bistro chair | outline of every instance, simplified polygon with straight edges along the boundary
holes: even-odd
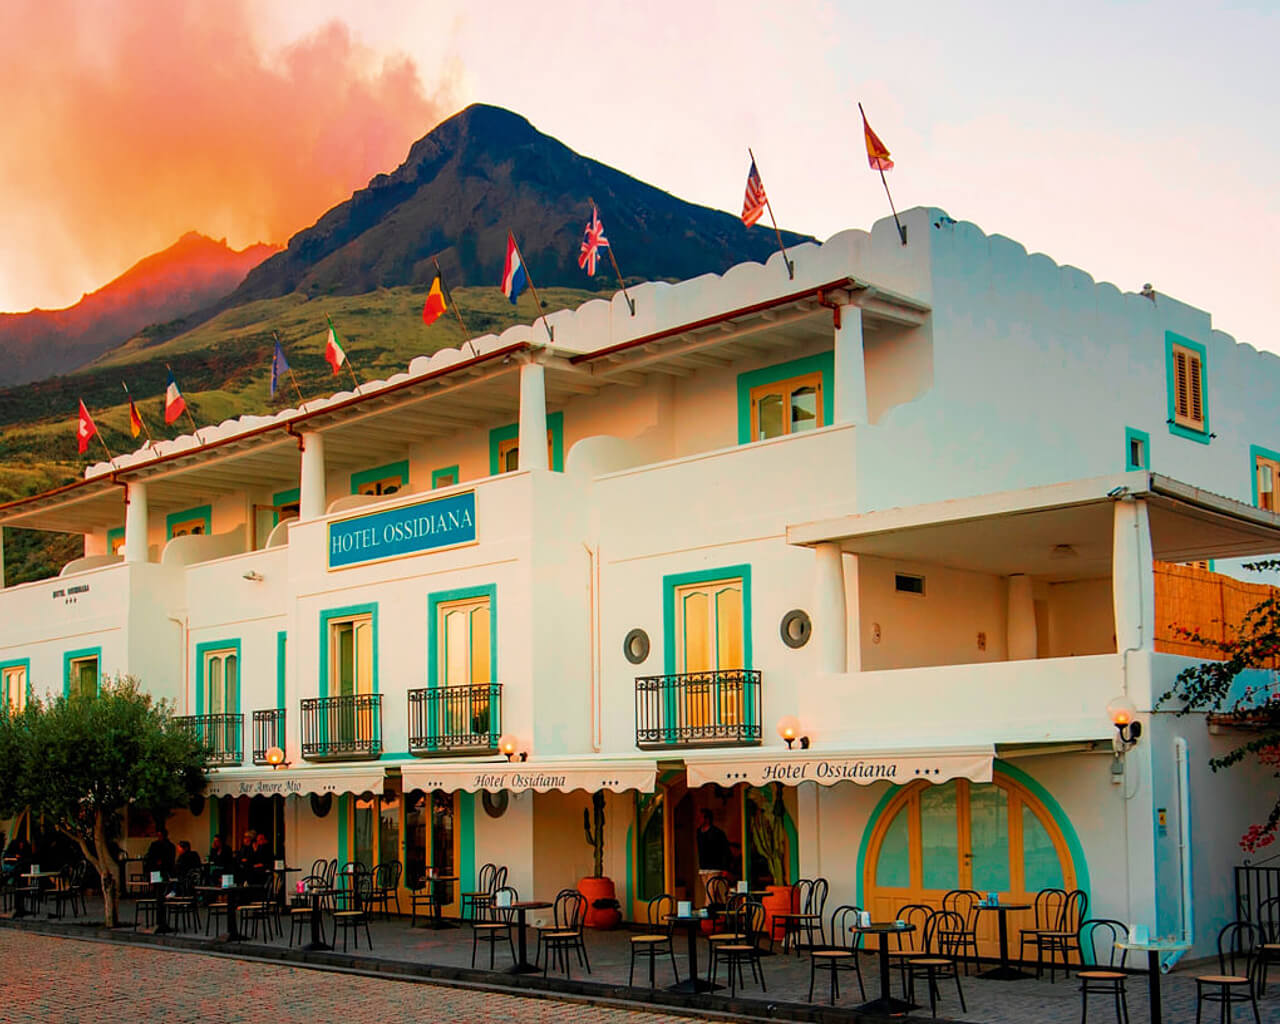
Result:
[[[562,964],[566,978],[571,978],[570,952],[574,953],[580,965],[585,967],[589,975],[590,966],[587,958],[583,936],[583,925],[587,904],[586,897],[576,890],[568,889],[561,891],[555,899],[553,913],[554,927],[540,931],[538,937],[539,952],[543,955],[543,971],[546,978],[553,955],[558,967]]]
[[[1019,933],[1019,960],[1026,961],[1026,948],[1029,944],[1034,948],[1037,964],[1037,978],[1041,973],[1042,964],[1041,941],[1042,935],[1059,929],[1067,894],[1065,890],[1060,888],[1045,888],[1037,891],[1033,899],[1033,922],[1031,928],[1020,928]]]
[[[808,1001],[812,1003],[817,970],[827,970],[830,974],[829,1002],[833,1005],[839,994],[838,974],[842,971],[851,971],[856,974],[861,996],[865,1001],[865,990],[858,957],[862,936],[851,929],[857,923],[861,908],[850,905],[842,905],[833,912],[831,920],[831,944],[810,950],[811,965]]]
[[[373,873],[371,901],[379,907],[384,921],[389,915],[391,900],[395,900],[397,917],[400,913],[399,894],[399,882],[402,871],[400,861],[388,861],[376,866]]]
[[[747,898],[744,894],[733,892],[728,894],[728,900],[717,921],[712,914],[713,930],[707,937],[711,955],[714,959],[716,946],[728,942],[739,943],[745,941],[747,937],[742,924],[743,911]]]
[[[462,893],[460,899],[460,917],[466,918],[466,911],[470,906],[472,920],[478,920],[482,915],[478,911],[481,906],[487,908],[496,884],[494,880],[497,872],[497,866],[492,863],[486,863],[479,869],[476,890]]]
[[[1086,1021],[1089,996],[1094,995],[1105,995],[1113,998],[1118,1024],[1129,1024],[1126,991],[1127,973],[1125,969],[1128,950],[1118,950],[1115,944],[1128,936],[1125,923],[1108,919],[1091,919],[1081,922],[1078,945],[1081,952],[1082,968],[1076,973],[1081,983],[1082,1024]]]
[[[1259,904],[1257,916],[1262,941],[1255,963],[1258,982],[1258,997],[1263,996],[1270,967],[1275,964],[1280,964],[1280,895],[1263,901]]]
[[[712,876],[706,884],[707,912],[712,922],[713,932],[723,923],[723,916],[730,899],[730,881],[727,875],[718,874]]]
[[[743,931],[746,937],[744,941],[722,943],[713,947],[710,978],[713,987],[719,966],[723,962],[727,968],[730,987],[731,998],[735,997],[738,984],[745,984],[743,965],[750,965],[753,981],[758,981],[763,992],[767,992],[758,939],[765,929],[765,910],[761,901],[747,900],[743,907],[741,919]]]
[[[647,931],[630,937],[631,956],[628,986],[634,985],[634,971],[637,955],[648,956],[649,989],[655,988],[655,963],[657,955],[666,955],[670,957],[676,985],[680,981],[673,945],[675,901],[671,895],[665,893],[649,899],[646,908]]]
[[[168,900],[167,907],[170,924],[179,930],[198,932],[200,924],[198,895],[195,890],[196,886],[202,884],[202,869],[194,868],[185,873],[177,882],[176,894]]]
[[[269,941],[273,936],[273,932],[283,935],[282,925],[279,916],[279,909],[284,876],[273,872],[263,890],[262,898],[239,906],[241,929],[250,937],[256,940],[259,922],[263,925],[264,937]]]
[[[82,859],[69,869],[64,868],[58,886],[49,893],[48,897],[54,908],[50,915],[62,918],[64,905],[69,905],[72,917],[78,917],[82,913],[87,913],[85,898],[85,877],[88,863]]]
[[[295,903],[290,908],[290,929],[289,946],[293,947],[295,930],[301,942],[307,937],[314,911],[310,896],[313,891],[326,892],[327,888],[323,874],[311,874],[302,879],[304,894],[295,898]],[[323,911],[329,907],[330,899],[329,895],[321,895],[319,900],[322,914],[319,927],[323,928]],[[323,871],[324,862],[320,862]]]
[[[967,1010],[960,982],[959,961],[961,955],[965,920],[956,910],[938,910],[931,915],[924,929],[924,953],[906,961],[909,982],[907,999],[914,1002],[915,981],[922,978],[928,983],[931,1015],[937,1017],[938,981],[954,978],[963,1013]]]
[[[503,886],[495,890],[491,895],[492,902],[487,905],[487,919],[481,920],[472,919],[473,943],[471,965],[474,969],[478,942],[482,940],[488,942],[490,949],[490,970],[494,970],[496,945],[500,941],[505,938],[508,943],[514,965],[516,960],[513,932],[515,910],[512,905],[520,899],[515,888]],[[499,894],[510,894],[504,906],[499,898]]]
[[[325,873],[328,861],[323,858],[318,858],[313,861],[307,876],[318,876],[322,877]]]
[[[324,883],[325,888],[332,889],[336,887],[336,879],[338,867],[338,863],[336,858],[331,858],[325,865],[323,873]]]
[[[955,889],[944,894],[941,909],[957,913],[963,922],[963,927],[957,935],[947,937],[954,949],[956,955],[963,965],[967,977],[969,973],[969,964],[971,959],[976,974],[978,962],[978,950],[976,929],[981,897],[978,892],[970,889]]]
[[[791,900],[787,912],[774,915],[770,924],[770,949],[772,949],[780,928],[783,954],[792,948],[793,936],[795,940],[794,946],[797,956],[799,951],[798,932],[807,918],[808,908],[812,901],[813,879],[799,879],[792,889]]]
[[[1220,1020],[1226,1022],[1232,1019],[1232,1004],[1248,1002],[1251,1006],[1256,1024],[1261,1022],[1253,982],[1254,961],[1262,941],[1262,932],[1257,924],[1245,920],[1228,923],[1220,932],[1217,941],[1219,974],[1195,976],[1197,996],[1196,1024],[1200,1024],[1203,1003],[1217,1003],[1220,1008]]]
[[[148,883],[146,889],[135,898],[135,913],[133,927],[136,931],[140,927],[154,927],[156,922],[156,898],[151,893],[151,883]]]
[[[896,948],[890,949],[889,956],[891,967],[896,967],[899,973],[903,997],[907,995],[909,983],[907,964],[910,959],[924,955],[925,949],[923,944],[926,927],[935,909],[925,904],[907,904],[898,908],[895,919],[915,927],[913,931],[905,931],[893,934],[888,938],[896,940]]]
[[[1041,957],[1037,962],[1037,977],[1042,973],[1043,956],[1047,955],[1049,964],[1051,984],[1055,981],[1056,955],[1061,953],[1064,975],[1070,976],[1069,955],[1072,951],[1080,952],[1079,941],[1080,926],[1087,913],[1088,897],[1082,890],[1076,889],[1066,894],[1057,928],[1039,933],[1038,944]]]
[[[409,894],[411,909],[411,929],[416,923],[416,917],[420,907],[424,912],[424,917],[429,921],[433,919],[436,911],[436,884],[432,883],[425,874],[414,880],[409,886]]]
[[[372,875],[366,871],[361,871],[354,876],[349,899],[345,900],[343,905],[333,910],[331,914],[335,930],[335,945],[336,943],[336,930],[341,928],[343,936],[343,951],[346,952],[348,943],[347,937],[349,932],[353,933],[356,948],[359,948],[359,929],[363,927],[369,949],[373,950],[369,926],[369,909],[372,896]]]

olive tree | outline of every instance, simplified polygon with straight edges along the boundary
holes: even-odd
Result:
[[[172,808],[186,804],[204,789],[207,750],[189,729],[175,722],[168,704],[140,690],[136,678],[122,677],[104,683],[98,694],[30,701],[22,712],[0,714],[0,816],[8,816],[25,808],[76,842],[101,879],[105,924],[111,928],[119,922],[116,865],[110,846],[117,833],[122,812],[132,803],[162,817]]]

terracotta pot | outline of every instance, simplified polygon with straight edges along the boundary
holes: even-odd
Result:
[[[773,927],[775,915],[780,915],[792,912],[793,886],[769,885],[767,889],[767,893],[761,901],[765,911],[765,934],[772,937],[774,933]]]
[[[616,899],[616,889],[613,881],[606,877],[588,877],[580,879],[577,889],[588,900],[584,923],[586,927],[604,930],[616,928],[620,922],[622,916],[620,910],[611,908],[607,909],[598,909],[593,905],[595,901],[603,899]]]

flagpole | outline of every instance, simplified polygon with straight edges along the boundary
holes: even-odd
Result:
[[[443,274],[437,259],[433,256],[433,261],[447,304],[453,311],[464,333],[463,346],[471,344],[471,333],[461,316],[459,308],[453,299],[450,290],[444,281]],[[474,347],[471,348],[474,354]]]
[[[305,403],[293,370],[286,360],[286,365],[290,379],[293,384],[296,393],[299,399],[299,406],[300,410],[305,412]],[[273,338],[276,345],[282,348],[277,330],[273,330]],[[274,364],[274,350],[273,352],[273,366]]]
[[[795,264],[789,258],[773,213],[767,190],[765,190],[765,204],[770,216],[781,251],[784,257],[784,262],[788,271],[789,279],[794,279]],[[757,164],[750,146],[748,150],[753,165]],[[758,166],[756,168],[758,174]]]
[[[537,305],[550,341],[554,344],[554,333],[548,321],[533,281],[530,268],[522,253],[513,233],[510,234],[511,238],[528,280],[531,293]]]
[[[891,209],[892,214],[903,246],[907,246],[907,236],[906,231],[899,219],[882,167],[877,166]],[[867,129],[867,123],[862,104],[858,102],[859,111],[864,123],[864,136]]]
[[[97,425],[96,421],[92,421],[92,417],[89,413],[91,422],[93,422],[95,436],[97,436],[104,449],[108,453],[108,462],[113,462],[114,456],[107,445],[103,436],[101,428]],[[83,402],[81,399],[81,404],[83,407]],[[87,406],[85,410],[87,414]]]
[[[636,311],[635,303],[630,297],[627,291],[617,262],[613,252],[613,245],[608,243],[605,247],[612,266],[617,277],[620,288],[628,305],[630,311],[630,315],[634,318]],[[593,208],[593,214],[598,218],[598,209],[593,198],[589,197],[589,201]]]
[[[154,440],[145,421],[142,417],[133,400],[126,383],[121,381],[123,390],[129,398],[131,409],[137,413],[138,420],[147,436],[148,444],[154,444]]]

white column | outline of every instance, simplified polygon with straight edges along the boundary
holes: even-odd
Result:
[[[840,544],[836,542],[825,542],[815,546],[816,570],[813,625],[814,639],[818,646],[819,672],[840,674],[847,672],[847,637],[848,633],[843,554]]]
[[[847,304],[837,307],[840,324],[834,331],[834,394],[833,417],[835,423],[865,425],[868,421],[868,411],[861,308]]]
[[[518,442],[519,450],[518,462],[520,469],[548,469],[547,420],[545,394],[545,369],[541,364],[530,362],[521,366],[520,377],[520,401]]]
[[[326,474],[323,436],[318,432],[313,431],[302,434],[303,447],[301,456],[299,518],[303,520],[313,519],[324,515],[326,508]]]
[[[149,552],[148,535],[149,510],[146,484],[142,482],[128,482],[127,487],[127,498],[125,532],[124,561],[130,563],[144,563],[148,561]]]
[[[1022,574],[1011,574],[1008,579],[1006,643],[1008,660],[1031,660],[1037,657],[1037,635],[1031,577]]]
[[[1140,499],[1122,500],[1114,502],[1113,539],[1113,597],[1117,650],[1121,652],[1131,649],[1153,649],[1154,621],[1154,587],[1153,560],[1148,512],[1145,501]]]

